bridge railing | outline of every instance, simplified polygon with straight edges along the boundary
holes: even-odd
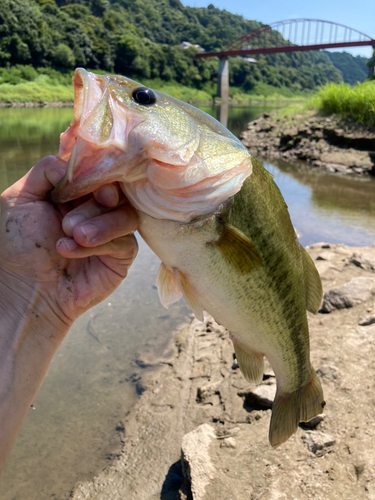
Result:
[[[261,53],[284,52],[308,50],[316,50],[326,48],[332,48],[362,46],[371,46],[375,47],[375,40],[362,32],[346,26],[328,21],[307,19],[291,19],[293,20],[280,21],[269,25],[265,25],[258,29],[251,31],[233,42],[220,52],[197,54],[197,57],[230,56],[241,55],[247,55]]]
[[[291,20],[281,21],[268,25],[264,25],[257,30],[253,30],[234,41],[221,51],[212,53],[204,52],[197,54],[196,57],[220,57],[218,80],[218,96],[222,97],[224,101],[228,100],[229,81],[228,76],[228,56],[243,56],[264,53],[270,53],[315,50],[330,48],[339,48],[359,46],[371,46],[375,48],[375,40],[361,32],[343,25],[328,21],[307,19],[293,19]]]

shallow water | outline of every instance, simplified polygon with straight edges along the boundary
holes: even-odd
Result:
[[[76,482],[91,478],[110,462],[113,453],[118,451],[122,434],[124,417],[138,397],[132,379],[138,352],[148,352],[156,357],[164,350],[173,331],[188,318],[189,310],[182,300],[166,310],[160,305],[154,285],[159,261],[141,240],[140,252],[124,283],[105,303],[99,305],[77,321],[53,361],[41,390],[23,427],[0,482],[0,499],[5,500],[43,500],[49,498],[65,500]],[[338,242],[353,245],[370,245],[375,243],[375,179],[357,179],[313,172],[302,163],[292,165],[285,162],[268,161],[264,164],[274,176],[288,204],[294,224],[301,236],[301,243],[305,245],[318,241]],[[0,109],[0,191],[15,181],[43,156],[57,153],[59,133],[67,127],[72,117],[72,109],[67,108],[27,109]],[[228,126],[236,135],[245,129],[247,122],[270,108],[259,105],[251,107],[228,107]],[[205,111],[220,118],[220,108],[204,107]]]
[[[292,221],[300,236],[300,243],[305,246],[319,241],[335,243],[342,243],[353,246],[370,246],[375,244],[375,177],[357,178],[326,173],[315,170],[304,162],[291,164],[283,161],[275,160],[270,163],[266,160],[263,165],[271,172],[287,203],[291,215]]]

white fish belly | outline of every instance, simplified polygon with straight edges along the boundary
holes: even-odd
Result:
[[[206,311],[213,316],[216,321],[229,329],[233,336],[240,342],[252,350],[266,355],[273,366],[274,370],[280,372],[280,377],[284,378],[288,370],[283,367],[283,362],[280,358],[280,341],[286,343],[280,337],[280,329],[282,321],[275,325],[271,317],[267,314],[266,309],[274,309],[277,315],[278,304],[271,291],[262,289],[261,274],[249,277],[240,275],[225,262],[219,253],[213,254],[207,249],[207,242],[217,240],[217,235],[202,231],[189,225],[181,225],[169,221],[154,219],[141,213],[139,231],[146,242],[167,267],[171,269],[176,268],[184,274],[195,291],[197,300]]]

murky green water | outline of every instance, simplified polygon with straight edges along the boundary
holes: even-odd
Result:
[[[125,282],[105,303],[99,305],[77,321],[53,361],[42,388],[22,429],[0,483],[0,499],[5,500],[41,500],[53,498],[61,500],[66,499],[75,483],[92,477],[110,462],[111,454],[117,451],[120,443],[123,417],[138,398],[132,381],[137,353],[148,351],[157,357],[163,351],[173,330],[188,317],[190,311],[182,301],[166,310],[160,305],[154,285],[159,261],[140,240],[140,252]],[[288,203],[294,225],[301,235],[301,243],[306,244],[318,241],[340,242],[352,245],[370,245],[375,243],[375,180],[349,178],[312,172],[303,164],[295,165],[274,161],[265,165],[273,174]],[[0,109],[0,191],[15,181],[43,156],[57,153],[59,133],[67,127],[72,117],[72,109],[66,108],[50,109]],[[250,108],[237,106],[228,109],[208,108],[203,109],[217,117],[227,115],[229,128],[237,135],[246,128],[246,123],[268,108],[260,106]]]

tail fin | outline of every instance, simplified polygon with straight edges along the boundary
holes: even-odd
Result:
[[[314,370],[312,368],[312,375],[310,381],[301,389],[292,393],[284,393],[278,390],[273,404],[269,435],[270,444],[275,448],[285,442],[290,436],[296,432],[299,422],[309,421],[318,414],[322,413],[325,405],[322,389],[320,383]]]

